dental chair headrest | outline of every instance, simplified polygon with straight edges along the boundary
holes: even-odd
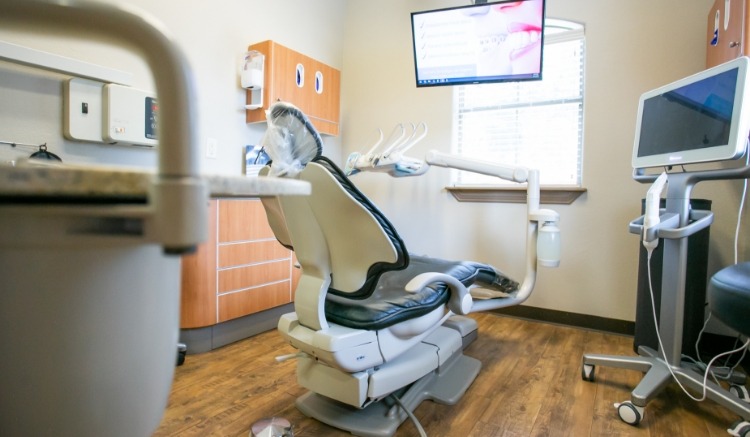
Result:
[[[304,168],[306,164],[322,154],[322,139],[314,127],[303,113],[292,104],[284,102],[277,102],[272,105],[267,112],[268,128],[262,140],[261,144],[272,161],[269,175],[273,176],[294,177]]]

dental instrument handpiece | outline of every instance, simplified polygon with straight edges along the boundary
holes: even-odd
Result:
[[[646,249],[650,251],[654,250],[658,244],[659,239],[655,234],[652,239],[648,235],[650,229],[656,226],[660,223],[660,204],[661,194],[668,180],[668,173],[663,172],[656,180],[649,189],[646,197],[643,230],[643,244]]]
[[[423,174],[428,170],[429,166],[425,161],[409,157],[404,156],[399,153],[395,153],[385,157],[379,155],[373,156],[361,155],[354,151],[347,159],[344,171],[347,176],[353,175],[363,171],[369,171],[386,173],[393,177],[401,177],[418,176]]]

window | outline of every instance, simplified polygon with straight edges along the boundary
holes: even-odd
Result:
[[[543,80],[536,81],[459,86],[455,90],[456,137],[454,141],[454,153],[484,160],[540,169],[540,184],[570,187],[581,187],[582,179],[584,62],[585,44],[583,25],[571,22],[547,19],[545,23],[545,43],[543,51]],[[496,185],[506,182],[496,178],[456,170],[453,181],[455,186]]]

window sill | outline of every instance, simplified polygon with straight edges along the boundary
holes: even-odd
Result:
[[[511,203],[526,203],[526,187],[481,187],[461,186],[459,187],[445,187],[459,202]],[[541,188],[540,198],[540,204],[571,204],[580,196],[587,192],[587,188],[579,187],[547,186]]]

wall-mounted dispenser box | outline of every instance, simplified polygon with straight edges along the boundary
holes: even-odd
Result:
[[[241,59],[240,70],[240,76],[241,86],[248,90],[249,98],[245,109],[253,110],[262,108],[263,104],[264,72],[265,57],[262,53],[252,50],[245,53]]]

